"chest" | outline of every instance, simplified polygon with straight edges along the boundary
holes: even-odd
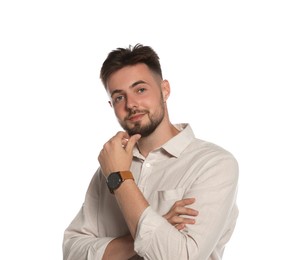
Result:
[[[172,157],[170,158],[162,159],[148,158],[143,161],[133,163],[132,170],[136,183],[154,210],[161,214],[166,214],[175,202],[186,197],[186,192],[190,189],[191,185],[197,180],[197,167],[192,167],[192,162],[189,160],[181,160],[178,158]]]

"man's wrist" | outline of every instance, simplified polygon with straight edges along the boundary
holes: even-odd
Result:
[[[111,193],[114,193],[115,190],[119,188],[124,181],[129,179],[134,180],[132,173],[129,171],[116,171],[118,172],[113,172],[108,175],[106,181],[108,187]]]

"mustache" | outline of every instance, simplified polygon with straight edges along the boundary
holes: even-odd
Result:
[[[132,109],[130,109],[127,116],[126,115],[125,120],[127,120],[132,116],[136,114],[144,114],[149,112],[146,110]]]

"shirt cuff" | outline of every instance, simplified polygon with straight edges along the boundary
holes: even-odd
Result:
[[[145,209],[140,218],[138,223],[134,244],[134,249],[137,254],[141,256],[144,256],[149,247],[151,243],[152,238],[157,228],[166,223],[168,221],[157,213],[150,206]]]
[[[111,241],[115,239],[115,237],[104,237],[106,238],[102,238],[92,246],[89,253],[91,256],[90,260],[91,259],[102,259],[106,248]],[[88,257],[90,257],[89,254]]]

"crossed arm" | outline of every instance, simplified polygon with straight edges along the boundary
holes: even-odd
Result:
[[[197,217],[198,212],[192,208],[186,207],[195,202],[195,198],[187,198],[176,202],[175,203],[168,213],[163,216],[169,223],[179,230],[183,229],[187,224],[195,224],[195,219],[191,217]],[[108,260],[110,259],[115,260],[128,259],[137,254],[134,250],[134,242],[133,238],[130,234],[125,236],[119,237],[111,241],[106,248],[103,258],[103,260]],[[189,215],[190,217],[185,217]]]

